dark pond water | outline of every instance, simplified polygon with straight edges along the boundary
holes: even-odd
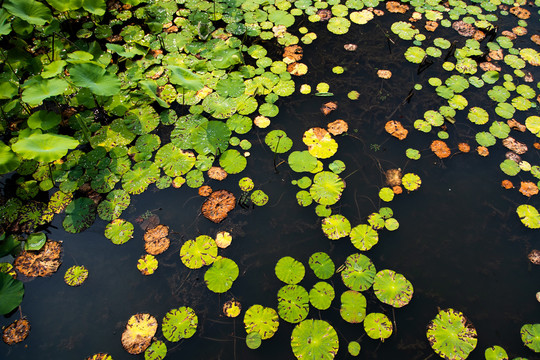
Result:
[[[384,184],[383,170],[398,167],[421,176],[423,184],[419,191],[398,196],[389,204],[401,226],[396,232],[382,231],[379,244],[366,253],[378,269],[390,268],[405,275],[414,285],[415,293],[410,304],[394,312],[376,299],[371,290],[366,292],[368,311],[383,312],[396,319],[397,331],[383,344],[365,337],[361,339],[362,350],[359,359],[425,359],[433,353],[425,337],[426,324],[437,315],[437,309],[451,307],[464,312],[474,324],[479,334],[477,348],[468,359],[483,360],[485,348],[496,344],[504,347],[511,357],[540,358],[522,345],[518,331],[524,323],[540,322],[540,312],[536,298],[540,268],[531,266],[526,257],[529,251],[540,246],[539,235],[521,225],[515,213],[516,206],[526,201],[517,191],[503,192],[499,183],[504,177],[497,166],[504,156],[502,149],[492,151],[490,158],[481,158],[475,154],[461,154],[441,162],[426,149],[420,162],[407,161],[405,148],[427,149],[435,136],[412,132],[404,143],[388,137],[383,128],[390,115],[409,126],[428,109],[435,109],[443,103],[426,86],[407,103],[400,105],[416,82],[426,84],[427,79],[440,73],[435,65],[418,76],[416,66],[404,62],[402,54],[409,44],[397,40],[390,50],[382,28],[388,29],[393,18],[375,21],[342,37],[320,38],[313,45],[305,47],[305,62],[310,68],[309,76],[297,82],[315,85],[322,80],[330,83],[339,108],[325,117],[318,108],[329,99],[298,94],[279,101],[280,113],[273,121],[270,129],[284,129],[294,141],[293,151],[306,149],[301,140],[304,130],[341,118],[349,122],[350,136],[339,137],[339,150],[334,158],[344,161],[347,167],[343,175],[347,184],[342,200],[333,207],[356,225],[381,206],[376,193]],[[221,315],[221,305],[234,296],[246,309],[253,304],[277,307],[276,292],[282,285],[274,274],[274,265],[282,256],[292,256],[306,265],[310,255],[317,251],[327,251],[338,266],[355,249],[347,239],[331,241],[324,237],[313,207],[301,208],[296,203],[295,194],[298,189],[290,181],[300,177],[283,164],[274,169],[273,155],[264,142],[265,130],[251,131],[247,137],[253,144],[247,170],[222,182],[209,181],[214,189],[228,189],[240,195],[237,182],[241,176],[250,176],[271,198],[266,206],[254,209],[235,209],[225,221],[216,225],[199,215],[203,199],[190,188],[158,190],[154,188],[132,199],[132,204],[122,217],[132,222],[147,210],[153,210],[172,231],[170,250],[158,256],[159,268],[153,276],[142,276],[136,268],[137,259],[144,253],[143,231],[137,227],[133,239],[118,247],[104,237],[105,222],[99,221],[85,233],[73,235],[61,231],[61,218],[55,219],[50,237],[64,242],[64,262],[56,276],[27,282],[22,310],[32,323],[32,332],[24,343],[11,347],[0,345],[1,359],[82,359],[98,352],[107,352],[116,360],[139,358],[125,353],[119,341],[128,318],[137,312],[149,312],[160,321],[168,310],[181,306],[192,306],[199,318],[199,328],[194,336],[175,345],[168,343],[170,359],[294,359],[289,343],[293,325],[281,321],[278,333],[255,351],[246,348],[242,316],[233,321]],[[233,245],[219,253],[234,260],[239,265],[240,275],[230,292],[220,295],[209,292],[203,281],[204,269],[190,271],[179,260],[179,250],[183,242],[200,234],[214,235],[219,230],[229,230],[233,236]],[[326,319],[339,331],[340,345],[338,359],[352,358],[346,351],[347,342],[360,338],[364,332],[361,324],[348,324],[339,317],[339,299],[335,299],[330,310],[319,312],[312,308],[308,317]],[[67,267],[85,264],[91,274],[83,286],[73,289],[64,284],[62,277]],[[458,141],[473,139],[474,133],[466,126],[448,126],[454,147]],[[375,76],[377,68],[393,70],[393,79],[383,81]],[[308,289],[317,281],[309,270],[301,284]],[[345,52],[342,47],[348,41],[361,45],[356,53]],[[347,76],[332,74],[330,69],[336,65],[347,67]],[[347,100],[346,92],[357,89],[362,95],[358,101]],[[345,288],[336,274],[331,280],[339,295]],[[471,101],[476,97],[473,90],[463,93]],[[15,316],[1,320],[1,325],[12,322]],[[373,150],[371,144],[380,144],[380,151]]]

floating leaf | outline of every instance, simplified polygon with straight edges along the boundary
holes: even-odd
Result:
[[[396,308],[402,307],[408,304],[412,298],[413,294],[413,286],[404,276],[391,270],[386,269],[378,272],[375,277],[373,285],[374,293],[381,302],[388,304]]]
[[[134,227],[132,223],[122,219],[115,219],[108,224],[105,229],[105,237],[111,240],[115,245],[120,245],[130,240],[133,236]]]
[[[91,199],[87,198],[79,198],[74,200],[65,208],[66,216],[63,222],[63,226],[65,230],[71,233],[76,233],[81,232],[91,226],[95,219],[95,204]]]
[[[366,251],[372,248],[378,242],[379,238],[377,231],[373,229],[373,227],[369,225],[365,224],[360,224],[355,227],[351,230],[350,235],[351,243],[358,249],[362,251]]]
[[[358,356],[360,352],[361,348],[361,347],[359,343],[355,341],[351,341],[348,345],[348,351],[351,356]]]
[[[210,268],[205,272],[204,279],[208,289],[216,293],[222,293],[228,291],[232,287],[233,283],[239,275],[239,270],[237,264],[233,260],[226,258],[220,257],[215,260]]]
[[[145,275],[150,275],[154,273],[158,266],[158,262],[156,258],[152,255],[148,254],[145,254],[138,260],[137,267],[142,274]]]
[[[406,173],[402,178],[402,183],[403,187],[409,191],[413,191],[418,189],[419,188],[421,184],[421,180],[419,176],[413,173]]]
[[[288,158],[288,163],[292,170],[296,172],[310,172],[316,168],[317,164],[317,158],[307,151],[292,151]]]
[[[19,140],[12,146],[12,150],[24,159],[34,159],[41,162],[51,162],[61,158],[67,154],[68,150],[76,148],[79,144],[77,140],[69,136],[54,134],[44,134],[34,133],[31,135]]]
[[[428,325],[428,329],[426,333],[429,342],[435,353],[444,358],[449,359],[461,360],[466,359],[471,351],[476,347],[477,339],[477,333],[475,329],[468,319],[460,312],[450,308],[446,309],[440,310],[436,317]]]
[[[322,205],[332,205],[336,203],[340,198],[344,188],[345,188],[345,183],[339,176],[332,172],[327,171],[323,171],[316,174],[313,180],[313,183],[309,190],[312,197],[316,202]]]
[[[9,313],[19,306],[22,301],[24,293],[24,286],[22,282],[13,278],[12,276],[4,272],[0,272],[0,314],[4,315]]]
[[[64,281],[67,285],[72,286],[80,286],[87,279],[89,271],[83,266],[73,266],[69,268],[68,269],[64,275]]]
[[[222,153],[220,157],[219,162],[220,166],[229,174],[235,174],[239,173],[244,170],[247,164],[247,159],[241,155],[239,151],[235,149],[229,149]]]
[[[198,323],[198,318],[193,309],[189,307],[181,307],[179,308],[170,310],[163,319],[162,324],[162,331],[164,336],[168,341],[177,342],[181,339],[190,338],[195,334]]]
[[[316,309],[321,310],[325,310],[329,308],[335,296],[334,288],[326,282],[320,281],[315,284],[309,293],[309,301]]]
[[[47,241],[44,247],[39,252],[29,251],[23,251],[15,260],[13,264],[18,272],[28,277],[49,276],[56,272],[61,264],[62,247],[61,242],[55,241]]]
[[[157,330],[158,324],[156,319],[149,314],[143,313],[139,313],[130,317],[121,338],[122,344],[126,351],[131,354],[139,354],[145,351],[150,345],[151,341]]]
[[[269,199],[268,195],[261,190],[255,190],[250,196],[252,203],[258,206],[263,206],[267,203]]]
[[[349,255],[347,258],[344,265],[345,267],[341,274],[342,279],[345,285],[349,288],[356,291],[363,291],[369,289],[373,283],[376,272],[375,267],[370,259],[365,255],[357,253]]]
[[[225,151],[228,147],[229,140],[231,135],[231,131],[224,122],[218,121],[209,121],[201,124],[194,129],[191,135],[191,140],[193,148],[197,153],[206,155],[207,154],[219,154]]]
[[[188,173],[192,169],[196,162],[195,155],[190,151],[182,150],[176,147],[170,142],[159,149],[155,157],[155,164],[161,168],[162,168],[166,175],[173,177],[184,175]]]
[[[279,325],[279,318],[277,313],[274,309],[260,305],[252,305],[246,312],[244,316],[244,321],[246,332],[249,334],[255,332],[259,334],[263,340],[271,338],[277,330]]]
[[[270,148],[274,153],[284,153],[288,151],[292,147],[293,143],[292,141],[283,130],[272,130],[267,134],[265,138],[265,142]]]
[[[391,336],[393,328],[392,323],[389,318],[385,315],[381,313],[370,313],[365,317],[364,322],[364,328],[368,336],[373,339],[378,339],[383,341]]]
[[[167,353],[167,348],[166,344],[162,341],[158,340],[156,340],[152,342],[152,343],[145,351],[145,360],[160,360],[164,359]]]
[[[329,239],[334,240],[347,236],[351,231],[351,226],[349,220],[342,215],[337,214],[327,217],[322,220],[322,228],[323,232]]]
[[[324,159],[332,156],[336,153],[338,146],[337,142],[331,137],[330,133],[326,130],[321,128],[316,127],[308,130],[304,133],[303,138],[303,142],[308,146],[308,150],[310,154],[318,158]]]
[[[323,252],[318,252],[311,255],[308,262],[310,267],[318,278],[324,280],[328,279],[334,274],[335,270],[335,266],[329,255]]]
[[[327,322],[323,320],[318,320],[308,319],[295,326],[292,332],[291,339],[291,344],[293,352],[297,359],[314,359],[329,360],[334,358],[338,351],[339,347],[338,335],[333,327]]]
[[[286,285],[279,290],[277,295],[278,303],[278,315],[284,320],[291,323],[297,323],[305,319],[309,312],[309,294],[301,285]]]
[[[283,281],[287,284],[298,284],[304,277],[305,273],[305,269],[304,265],[300,262],[289,256],[285,256],[280,259],[277,263],[275,267],[275,273],[279,280]]]
[[[257,332],[251,332],[253,333],[249,333],[246,337],[246,345],[251,349],[255,349],[259,348],[262,342],[262,340],[261,335]]]
[[[228,213],[235,208],[236,203],[236,199],[233,194],[225,190],[218,190],[211,193],[202,206],[202,214],[208,219],[216,223],[220,222],[227,217]]]
[[[116,76],[106,71],[105,69],[98,65],[89,63],[81,63],[73,66],[69,69],[70,77],[73,83],[77,86],[88,88],[93,94],[101,96],[110,96],[119,94],[121,82]]]
[[[344,292],[341,296],[341,303],[340,314],[342,318],[346,321],[350,323],[359,323],[363,321],[366,315],[366,298],[360,292],[349,290]]]
[[[535,352],[540,352],[540,324],[526,324],[521,327],[520,331],[521,337],[523,344]]]
[[[506,352],[502,347],[495,345],[485,350],[485,359],[488,360],[508,360],[509,358]]]
[[[180,252],[180,258],[185,266],[191,269],[198,269],[205,265],[210,265],[216,259],[218,250],[217,245],[212,237],[205,235],[200,235],[194,240],[187,240],[182,246]]]

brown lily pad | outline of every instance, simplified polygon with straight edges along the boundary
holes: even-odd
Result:
[[[513,183],[509,180],[506,180],[506,179],[501,182],[501,186],[506,189],[510,189],[514,188],[514,187]]]
[[[513,32],[506,30],[501,33],[501,34],[506,37],[510,39],[511,40],[515,40],[517,37],[517,35]]]
[[[387,79],[391,78],[392,74],[390,70],[382,70],[382,69],[377,71],[377,75],[378,77],[383,79]]]
[[[30,330],[30,324],[28,320],[23,318],[24,319],[19,319],[12,323],[10,325],[3,329],[3,333],[2,338],[5,343],[9,345],[13,345],[20,342],[24,341],[29,334]]]
[[[430,147],[437,157],[441,159],[446,158],[450,156],[451,152],[448,146],[444,141],[440,140],[435,140],[431,143]]]
[[[536,142],[534,144],[533,142],[533,147],[538,150],[540,150],[540,143]]]
[[[399,13],[403,14],[407,12],[409,9],[410,8],[406,5],[396,1],[388,1],[386,4],[386,8],[389,12],[394,13]]]
[[[516,6],[511,8],[510,8],[509,12],[514,15],[520,19],[526,19],[530,18],[530,11],[518,6]]]
[[[295,62],[301,60],[303,56],[303,50],[301,46],[297,45],[292,45],[285,47],[284,51],[283,58],[289,60],[290,63]]]
[[[292,63],[287,66],[287,70],[291,75],[300,76],[304,75],[307,73],[308,69],[307,65],[297,62],[293,62],[295,63]]]
[[[332,17],[332,13],[330,9],[321,9],[317,11],[317,15],[319,16],[321,22],[322,21],[327,21]]]
[[[491,62],[481,62],[479,65],[482,70],[485,71],[501,71],[501,67]]]
[[[457,31],[460,35],[465,37],[469,37],[473,36],[476,31],[476,28],[472,25],[465,22],[461,20],[457,21],[456,21],[452,24],[452,28]]]
[[[214,166],[210,168],[207,173],[209,177],[209,178],[220,181],[225,179],[227,176],[228,175],[227,172],[220,167],[219,167]]]
[[[352,52],[357,50],[358,46],[356,44],[348,43],[350,44],[345,44],[344,47],[345,50],[348,51]]]
[[[512,137],[508,137],[502,140],[502,142],[505,147],[514,152],[517,154],[521,155],[527,152],[528,149],[526,144],[520,142],[516,140]]]
[[[324,115],[328,115],[331,112],[337,109],[337,105],[338,106],[336,102],[328,102],[324,104],[323,104],[320,110]]]
[[[202,186],[198,189],[198,194],[201,196],[205,197],[209,196],[212,192],[212,188],[210,186],[206,185]]]
[[[339,119],[332,122],[327,125],[328,132],[330,132],[333,136],[339,135],[348,131],[348,123],[343,120]]]
[[[402,187],[398,185],[399,186],[396,186],[392,187],[392,192],[393,190],[394,194],[398,195],[402,193],[403,191]]]
[[[392,187],[401,185],[402,181],[402,174],[401,169],[390,169],[385,172],[386,177],[386,183],[390,186]]]
[[[505,57],[504,56],[502,49],[499,49],[495,50],[491,50],[488,55],[492,60],[501,60]]]
[[[38,251],[23,251],[15,260],[13,265],[19,273],[28,277],[49,276],[56,272],[61,264],[62,249],[62,245],[60,241],[47,241],[43,248]]]
[[[530,262],[536,265],[540,265],[540,250],[534,249],[528,254],[528,258]]]
[[[162,238],[151,240],[153,241],[146,241],[145,244],[145,250],[148,254],[153,255],[158,255],[164,252],[169,248],[170,244],[170,239],[166,237],[162,237]]]
[[[151,343],[153,337],[157,331],[158,323],[155,317],[145,313],[139,313],[130,317],[130,318],[122,335],[121,341],[124,348],[129,354],[140,354],[146,350]]]
[[[388,121],[385,125],[385,130],[391,135],[401,140],[405,139],[409,131],[405,129],[399,121],[391,120],[392,121]]]
[[[538,45],[540,45],[540,35],[536,34],[535,34],[531,36],[531,41],[532,41]]]
[[[144,235],[144,241],[146,242],[150,242],[160,238],[167,237],[169,232],[169,228],[167,226],[160,224],[153,228],[146,231]]]
[[[234,195],[230,192],[226,190],[219,190],[212,193],[202,205],[202,214],[208,219],[216,223],[220,222],[227,217],[228,213],[235,208],[236,203],[236,199]]]
[[[528,197],[538,194],[539,190],[536,184],[532,182],[528,181],[522,181],[520,187],[519,192]]]
[[[520,156],[515,153],[511,151],[510,151],[505,154],[505,156],[506,158],[515,162],[519,164],[522,160]]]
[[[437,22],[433,21],[427,21],[426,20],[425,29],[432,32],[436,30],[439,24]]]
[[[511,129],[516,130],[521,132],[525,132],[526,130],[526,126],[520,123],[514,119],[510,119],[506,121],[508,122],[507,123]]]
[[[470,152],[470,145],[466,143],[459,143],[458,146],[459,151],[466,153]]]

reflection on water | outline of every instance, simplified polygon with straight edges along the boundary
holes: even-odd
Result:
[[[384,312],[397,321],[397,332],[381,346],[375,341],[363,336],[360,359],[426,359],[432,352],[425,337],[426,324],[437,314],[437,308],[453,307],[465,313],[475,325],[479,334],[478,347],[468,358],[482,360],[484,348],[497,344],[506,348],[510,356],[536,357],[521,344],[518,331],[523,323],[540,321],[535,294],[538,289],[538,269],[527,263],[526,254],[539,245],[537,235],[520,224],[514,210],[523,200],[516,192],[502,193],[499,184],[503,177],[497,166],[503,151],[493,151],[491,159],[482,159],[472,153],[441,161],[426,153],[420,162],[407,161],[404,155],[406,147],[427,148],[430,140],[418,134],[411,134],[406,144],[389,137],[381,130],[391,112],[408,126],[439,99],[415,95],[409,103],[400,104],[418,78],[415,65],[402,64],[403,46],[394,46],[390,53],[384,34],[373,24],[362,28],[362,33],[351,32],[332,44],[319,42],[305,50],[312,86],[321,81],[329,82],[339,104],[338,110],[326,117],[318,110],[325,98],[296,95],[280,101],[280,114],[273,122],[273,128],[285,129],[295,143],[293,150],[304,150],[301,137],[305,130],[341,118],[349,122],[350,136],[339,137],[340,149],[335,157],[345,162],[347,169],[342,174],[347,184],[342,200],[333,208],[357,225],[382,205],[376,196],[384,181],[383,171],[398,167],[421,176],[423,182],[420,191],[398,197],[389,204],[401,226],[397,232],[382,231],[379,244],[367,253],[378,270],[389,268],[405,275],[414,285],[415,293],[411,304],[394,311],[377,300],[371,290],[367,291],[368,311]],[[191,188],[152,190],[132,198],[132,204],[123,217],[132,222],[147,210],[154,208],[162,223],[171,227],[171,248],[157,257],[161,264],[153,276],[142,276],[136,268],[137,260],[144,251],[141,229],[137,227],[132,240],[121,246],[114,245],[103,236],[105,222],[98,221],[89,231],[75,235],[51,228],[51,238],[64,241],[64,262],[56,276],[27,282],[22,310],[32,323],[32,332],[23,344],[1,349],[3,359],[82,359],[97,352],[108,352],[116,360],[135,358],[121,349],[120,336],[129,317],[138,312],[149,312],[160,320],[168,310],[181,306],[192,306],[199,318],[199,329],[194,337],[169,346],[169,358],[214,359],[291,359],[290,336],[293,326],[282,321],[276,335],[254,352],[245,346],[242,318],[228,319],[221,314],[221,305],[233,297],[243,304],[244,310],[253,304],[277,307],[276,293],[282,285],[274,274],[274,266],[281,256],[292,256],[307,266],[308,256],[317,251],[327,251],[338,266],[356,249],[346,239],[331,241],[323,236],[313,207],[301,208],[295,203],[296,190],[289,182],[300,177],[283,164],[274,169],[273,155],[263,142],[265,131],[256,130],[246,136],[253,144],[247,170],[222,182],[208,181],[215,190],[223,188],[240,193],[237,182],[241,176],[250,176],[270,197],[269,203],[262,208],[236,209],[221,224],[213,224],[199,214],[203,199]],[[231,231],[233,244],[219,253],[236,261],[240,269],[240,276],[230,291],[221,295],[211,293],[204,284],[204,269],[189,270],[180,261],[178,253],[183,242],[202,234],[214,235],[221,230]],[[334,325],[340,337],[339,359],[349,358],[345,344],[361,337],[364,332],[361,324],[348,324],[339,317],[339,294],[345,289],[338,274],[330,280],[338,295],[330,310],[320,312],[312,308],[309,317],[326,319]],[[68,267],[82,263],[91,271],[88,280],[80,288],[70,288],[63,283],[62,275]],[[365,40],[358,53],[343,53],[342,43],[358,42],[359,37]],[[391,81],[383,81],[373,76],[375,68],[391,69],[395,75]],[[471,136],[469,128],[457,126],[448,131],[460,140]],[[328,72],[335,64],[348,68],[350,76],[340,77]],[[301,284],[308,289],[317,281],[309,269]],[[357,89],[363,96],[356,102],[348,101],[346,92]],[[15,316],[1,320],[3,325],[13,321]],[[60,218],[52,225],[61,230]],[[320,56],[322,50],[332,55]],[[375,152],[372,143],[381,147]]]

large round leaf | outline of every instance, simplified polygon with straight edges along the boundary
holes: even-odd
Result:
[[[72,82],[77,86],[88,88],[93,94],[103,96],[111,96],[119,93],[121,83],[117,76],[108,72],[103,68],[95,64],[87,63],[83,63],[81,64],[77,64],[71,67],[69,71]]]
[[[288,158],[288,163],[292,170],[296,172],[309,172],[315,169],[317,165],[317,158],[312,155],[307,151],[292,151]]]
[[[317,282],[309,292],[309,301],[316,309],[321,310],[325,310],[329,308],[335,296],[335,292],[333,287],[329,283],[322,281]]]
[[[368,289],[373,283],[376,272],[375,267],[372,262],[367,256],[358,253],[350,255],[346,260],[344,265],[345,267],[341,274],[344,284],[349,288],[356,291],[363,291]]]
[[[224,152],[220,157],[219,162],[220,166],[229,174],[235,174],[239,173],[244,170],[247,164],[247,159],[241,155],[239,151],[235,149],[229,149]]]
[[[322,205],[333,205],[340,199],[342,192],[345,187],[345,183],[339,176],[332,172],[328,171],[321,171],[315,175],[312,186],[310,187],[309,191],[313,199],[318,203]]]
[[[525,346],[538,353],[540,352],[540,323],[538,324],[527,324],[523,325],[520,331],[521,338]]]
[[[150,345],[151,341],[157,330],[158,326],[156,318],[146,313],[139,313],[130,317],[121,338],[122,345],[127,352],[131,354],[139,354],[145,351]]]
[[[189,338],[193,336],[196,331],[198,323],[198,318],[194,311],[189,307],[179,307],[181,308],[169,310],[163,319],[162,324],[162,331],[165,338],[172,342],[176,342],[184,338]]]
[[[274,153],[284,153],[288,151],[292,147],[293,143],[292,141],[283,130],[272,130],[267,134],[265,138],[265,142],[270,148]]]
[[[24,292],[24,286],[22,282],[13,278],[12,276],[4,272],[0,272],[0,314],[2,315],[10,313],[13,310],[18,307],[22,300]]]
[[[268,339],[272,337],[277,330],[279,325],[279,318],[277,313],[274,309],[260,305],[252,305],[246,312],[244,316],[244,322],[246,331],[248,334],[256,332],[260,335],[262,339]]]
[[[302,360],[329,360],[335,357],[339,348],[339,343],[337,334],[334,328],[328,322],[321,320],[308,319],[299,324],[293,329],[291,337],[291,344],[292,350],[297,359]]]
[[[369,225],[365,224],[360,224],[352,229],[350,233],[350,238],[353,245],[358,249],[362,251],[366,251],[372,248],[376,244],[378,243],[379,237],[377,231],[373,229],[373,227]]]
[[[336,214],[337,215],[332,215],[323,219],[322,222],[322,228],[323,232],[329,239],[334,240],[347,236],[351,231],[351,226],[349,220],[342,215]]]
[[[208,154],[219,154],[223,152],[228,148],[231,131],[224,122],[218,121],[208,121],[196,127],[191,134],[191,140],[193,148],[197,153],[205,155]]]
[[[204,87],[204,84],[202,80],[199,76],[187,69],[177,66],[169,65],[168,68],[170,70],[169,79],[171,83],[179,86],[186,90],[190,90],[197,91]]]
[[[308,262],[310,267],[318,278],[324,280],[328,279],[334,274],[335,270],[335,266],[333,262],[328,254],[323,252],[318,252],[311,255]]]
[[[312,128],[306,131],[303,136],[303,142],[308,146],[308,150],[310,154],[318,158],[324,159],[333,156],[337,151],[338,146],[337,142],[333,139],[329,132],[324,129],[316,127],[317,128]]]
[[[211,264],[216,259],[218,250],[217,244],[214,242],[216,241],[209,236],[205,235],[200,235],[194,240],[187,240],[182,246],[180,252],[180,257],[185,266],[191,269],[197,269],[202,267],[202,266]]]
[[[123,175],[122,180],[122,188],[130,194],[140,194],[144,192],[152,182],[153,183],[158,180],[160,174],[160,170],[157,165],[149,161],[144,161],[137,163],[133,166],[132,170],[128,171]]]
[[[96,211],[95,212],[96,207],[94,203],[91,199],[87,198],[77,198],[68,205],[65,210],[66,216],[63,222],[63,226],[66,231],[72,233],[76,233],[81,232],[85,230],[92,225],[95,219]]]
[[[340,314],[342,318],[346,321],[350,323],[359,323],[363,321],[366,315],[366,299],[363,294],[359,292],[350,290],[344,292],[341,296],[341,303]]]
[[[12,150],[24,159],[34,159],[41,162],[51,162],[59,159],[66,155],[69,149],[74,149],[79,145],[79,141],[69,136],[54,134],[41,134],[35,133],[19,140],[12,146]]]
[[[205,283],[210,290],[216,293],[222,293],[228,291],[232,287],[233,283],[237,278],[239,274],[239,269],[237,265],[233,260],[226,258],[220,257],[214,261],[212,265],[206,272],[204,276]]]
[[[392,323],[389,318],[385,315],[381,313],[369,313],[364,320],[364,328],[368,336],[373,339],[378,339],[383,341],[389,337],[392,333],[393,328]]]
[[[522,223],[527,227],[532,229],[536,229],[540,228],[540,215],[537,209],[531,205],[523,204],[518,207],[516,211]]]
[[[305,319],[309,312],[309,294],[301,285],[286,285],[279,290],[277,295],[278,303],[278,315],[284,320],[291,323],[297,323]]]
[[[399,308],[408,304],[412,298],[413,292],[413,286],[404,276],[389,269],[378,271],[374,279],[373,287],[375,294],[380,301],[394,307]]]
[[[182,150],[176,147],[170,142],[159,149],[155,157],[155,164],[163,169],[164,173],[169,176],[174,177],[184,175],[192,169],[196,162],[195,155],[190,151]]]
[[[33,25],[44,25],[52,20],[52,15],[50,9],[41,3],[37,1],[33,0],[6,0],[3,5],[6,10],[13,15]]]
[[[278,278],[279,279],[287,284],[296,284],[300,282],[303,278],[305,274],[305,269],[304,265],[300,262],[289,256],[287,256],[280,259],[277,263],[275,267],[275,273]]]
[[[453,360],[464,360],[476,346],[477,342],[477,334],[476,330],[472,324],[461,312],[448,308],[449,309],[440,310],[436,317],[429,323],[426,335],[431,346],[438,355],[446,359]]]
[[[20,165],[20,160],[17,156],[11,149],[10,147],[6,145],[0,140],[0,174],[5,174],[15,170]]]

